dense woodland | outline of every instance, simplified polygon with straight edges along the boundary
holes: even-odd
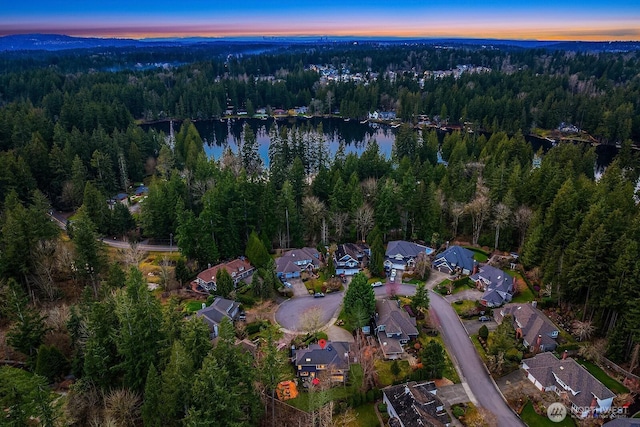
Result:
[[[269,250],[366,239],[373,249],[372,270],[380,272],[386,240],[395,239],[420,240],[437,248],[447,241],[460,240],[505,251],[520,251],[522,264],[541,288],[545,304],[566,307],[596,327],[596,335],[608,339],[607,356],[637,369],[640,349],[640,211],[636,194],[640,165],[632,141],[640,141],[640,65],[637,53],[580,53],[528,50],[436,49],[427,45],[325,49],[202,60],[177,67],[138,71],[62,70],[53,61],[45,67],[4,60],[0,83],[0,161],[2,316],[7,345],[24,356],[28,369],[53,381],[71,370],[80,380],[73,388],[65,415],[78,425],[88,425],[97,414],[89,408],[103,406],[102,419],[125,412],[124,405],[141,405],[145,425],[200,425],[201,420],[230,417],[240,425],[254,425],[262,414],[253,381],[270,391],[279,374],[263,366],[278,366],[270,342],[262,349],[260,370],[232,344],[233,331],[221,331],[222,341],[212,352],[203,323],[181,320],[181,314],[148,293],[141,272],[107,257],[96,236],[173,239],[193,270],[242,255],[252,234]],[[373,140],[362,155],[329,152],[321,130],[271,128],[268,169],[264,168],[251,127],[245,126],[240,151],[227,150],[219,160],[206,157],[201,136],[189,120],[219,116],[229,103],[235,110],[315,105],[319,114],[337,108],[354,119],[374,110],[395,110],[407,123],[399,128],[391,159],[382,156]],[[574,123],[603,142],[621,143],[619,155],[596,180],[593,147],[562,143],[540,154],[541,166],[533,167],[534,152],[523,136],[533,128],[555,129],[561,121]],[[35,413],[55,421],[41,384],[3,367],[0,384],[19,384],[27,397],[11,416],[26,417]],[[453,122],[473,121],[490,134],[452,132],[440,139],[435,131],[416,132],[411,124],[418,114],[439,115]],[[319,84],[319,74],[306,68],[309,64],[347,64],[352,72],[379,73],[379,79],[368,84],[341,83]],[[491,67],[492,73],[428,80],[421,89],[413,73],[450,68],[462,63]],[[118,203],[110,210],[107,199],[141,181],[150,187],[139,214]],[[162,133],[142,130],[135,121],[163,118],[185,119],[172,144]],[[72,282],[79,302],[56,324],[50,307],[68,294],[59,284]],[[63,239],[48,215],[50,209],[76,212]],[[394,81],[385,76],[388,70],[398,73]],[[274,81],[254,77],[276,75]],[[436,160],[439,150],[447,165]]]

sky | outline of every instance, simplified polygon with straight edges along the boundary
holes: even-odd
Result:
[[[202,36],[209,37],[274,36],[440,37],[555,40],[587,40],[591,41],[640,40],[640,0],[554,0],[449,0],[440,2],[427,0],[275,0],[187,0],[38,0],[18,1],[6,0],[0,15],[0,35],[35,33],[52,33],[76,36],[137,38]]]

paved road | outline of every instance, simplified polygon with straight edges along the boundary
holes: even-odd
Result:
[[[159,252],[163,252],[178,251],[179,249],[176,244],[172,245],[163,245],[149,244],[144,242],[138,244],[139,250],[148,252],[152,251]],[[55,224],[62,230],[66,232],[67,228],[67,219],[60,213],[54,211],[50,212],[50,216]],[[121,249],[125,249],[130,247],[130,243],[128,242],[111,238],[101,238],[100,241],[109,246]]]
[[[314,307],[318,307],[319,319],[319,326],[325,326],[333,317],[338,316],[344,294],[343,292],[329,293],[324,298],[315,298],[310,295],[295,297],[284,302],[279,306],[275,316],[276,320],[280,326],[287,330],[303,332],[305,328],[303,322],[304,314]]]
[[[496,416],[499,426],[509,427],[524,426],[525,424],[517,417],[504,400],[482,362],[455,312],[447,300],[431,290],[430,295],[430,308],[439,324],[447,348],[454,358],[462,374],[461,380],[466,383],[472,394],[471,398],[476,400],[479,406],[483,407]]]

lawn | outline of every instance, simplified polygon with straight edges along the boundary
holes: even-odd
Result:
[[[507,274],[514,278],[514,283],[517,287],[518,291],[517,295],[513,298],[512,302],[517,303],[527,303],[534,300],[535,297],[532,291],[526,283],[519,272],[512,270],[504,270]]]
[[[524,421],[527,426],[532,427],[575,427],[575,423],[572,418],[568,415],[562,422],[558,423],[551,421],[548,417],[539,415],[536,413],[533,407],[533,404],[529,401],[524,407],[520,415],[521,419]]]
[[[454,309],[459,316],[464,313],[473,309],[476,307],[476,301],[466,300],[459,300],[453,302],[452,305]]]
[[[627,393],[629,392],[629,389],[622,384],[617,381],[609,376],[606,372],[596,365],[586,360],[580,359],[575,360],[580,364],[586,369],[595,377],[608,388],[616,394]]]
[[[488,254],[484,251],[480,249],[473,247],[466,247],[464,248],[468,249],[474,253],[474,259],[478,262],[483,263],[487,261],[488,259]]]
[[[378,418],[375,412],[374,405],[376,404],[372,403],[359,406],[355,409],[357,416],[357,426],[362,427],[378,427],[380,426]]]
[[[408,361],[404,360],[398,360],[398,364],[400,368],[400,372],[396,378],[391,372],[391,367],[394,361],[386,361],[378,360],[375,364],[376,370],[378,374],[378,381],[381,387],[385,387],[394,383],[394,381],[406,379],[406,378],[412,371]]]
[[[201,309],[202,307],[203,301],[198,301],[190,300],[192,301],[188,301],[183,304],[184,308],[183,310],[187,313],[192,313],[197,311]]]
[[[478,335],[476,334],[475,334],[470,337],[470,338],[478,354],[482,360],[486,363],[487,359],[486,353],[485,353],[484,349],[480,343],[478,339]]]

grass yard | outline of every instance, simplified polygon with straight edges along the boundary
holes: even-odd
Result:
[[[466,249],[468,249],[474,253],[474,259],[479,262],[482,263],[486,262],[488,259],[488,254],[484,251],[478,248],[472,247],[468,247],[467,245]]]
[[[183,306],[184,306],[183,310],[187,313],[193,313],[201,309],[202,307],[203,301],[195,301],[191,300],[193,301],[188,301],[184,302]]]
[[[452,306],[456,312],[459,316],[464,313],[473,309],[476,307],[476,301],[466,300],[453,301]]]
[[[616,394],[627,393],[629,392],[629,389],[620,383],[616,380],[612,378],[604,371],[599,367],[591,362],[581,359],[574,359],[591,373],[595,377],[608,388]]]
[[[328,402],[334,400],[345,399],[354,394],[360,392],[360,388],[362,384],[363,376],[362,367],[358,364],[352,364],[349,373],[349,385],[337,385],[325,391],[309,392],[301,387],[299,389],[300,393],[296,399],[287,400],[287,403],[299,409],[309,412],[322,406]]]
[[[398,364],[400,368],[400,372],[396,378],[391,372],[391,367],[394,361],[386,361],[378,360],[375,364],[376,370],[378,374],[378,380],[380,384],[380,388],[392,385],[395,381],[405,379],[412,371],[408,361],[404,360],[398,360]]]
[[[562,422],[558,423],[551,421],[548,417],[539,415],[536,413],[533,407],[533,404],[529,401],[524,407],[520,415],[521,419],[525,422],[526,425],[530,427],[575,427],[575,423],[571,417],[567,416]]]
[[[517,303],[527,303],[534,300],[535,297],[531,289],[527,286],[526,282],[518,271],[510,270],[504,270],[507,274],[514,278],[514,281],[518,291],[517,295],[513,298],[512,302]]]
[[[357,416],[357,426],[362,427],[378,427],[380,426],[378,418],[375,412],[374,405],[376,404],[372,403],[359,406],[355,409]]]

